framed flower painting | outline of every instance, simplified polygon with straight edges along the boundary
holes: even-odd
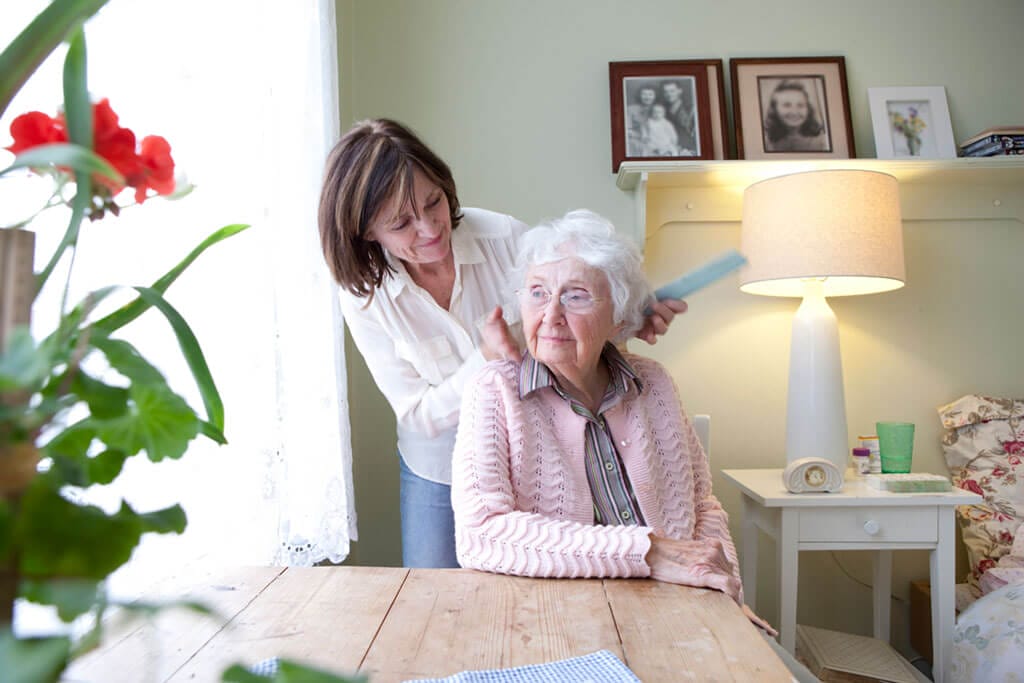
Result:
[[[868,88],[868,92],[877,159],[930,159],[955,158],[957,154],[944,86],[921,86],[917,87],[884,87]]]

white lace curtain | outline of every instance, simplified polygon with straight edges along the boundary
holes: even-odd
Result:
[[[111,283],[149,284],[215,229],[231,223],[251,223],[251,229],[209,249],[167,293],[194,329],[225,401],[227,446],[220,447],[199,438],[181,460],[154,464],[135,457],[114,487],[94,487],[83,494],[99,504],[114,506],[121,496],[143,511],[181,501],[190,517],[185,536],[150,536],[112,583],[128,593],[183,563],[311,565],[322,560],[343,561],[356,534],[341,317],[330,277],[319,251],[315,212],[324,157],[339,135],[334,0],[305,0],[293,3],[234,0],[180,0],[174,3],[146,3],[112,0],[86,27],[91,94],[109,98],[122,123],[140,136],[154,133],[168,138],[177,166],[197,188],[177,203],[156,199],[83,227],[72,283],[72,297]],[[147,313],[124,332],[194,406],[202,406],[165,320]],[[0,144],[8,145],[10,120],[32,109],[53,113],[61,103],[61,49],[26,86],[0,122]],[[32,223],[37,235],[37,262],[44,262],[62,234],[67,215],[52,215]],[[5,45],[46,2],[4,4],[0,35]],[[52,328],[63,273],[57,272],[35,308],[33,324],[40,334]],[[43,182],[29,178],[14,192],[25,197],[29,184]]]

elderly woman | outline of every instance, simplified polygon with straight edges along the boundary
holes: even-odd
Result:
[[[327,160],[319,208],[319,228],[324,258],[337,284],[345,322],[376,383],[394,411],[397,423],[400,479],[400,507],[403,565],[414,567],[456,567],[453,515],[450,502],[451,459],[464,383],[489,360],[520,356],[514,333],[504,321],[501,306],[513,288],[508,281],[526,224],[505,214],[461,206],[450,167],[407,127],[386,118],[357,122],[334,147]],[[665,301],[656,306],[637,335],[651,343],[687,305],[681,301]],[[513,309],[508,323],[518,329]]]
[[[453,465],[452,501],[455,514],[457,555],[461,566],[496,572],[541,577],[642,577],[723,591],[737,601],[754,622],[770,629],[743,605],[736,553],[727,525],[727,515],[712,493],[709,465],[668,374],[657,362],[617,350],[641,324],[650,295],[635,248],[615,233],[610,223],[592,212],[579,210],[525,233],[520,254],[521,287],[518,291],[527,350],[520,361],[489,362],[471,381],[464,395]]]

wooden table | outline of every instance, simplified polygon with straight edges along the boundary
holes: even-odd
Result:
[[[249,665],[270,657],[284,657],[342,674],[358,671],[369,675],[370,683],[389,683],[417,678],[445,676],[465,670],[499,668],[552,661],[606,649],[616,654],[645,683],[664,681],[791,681],[788,670],[738,608],[722,593],[644,580],[531,579],[471,571],[356,567],[253,568],[219,572],[162,586],[146,597],[194,598],[216,608],[220,616],[212,619],[181,610],[165,612],[151,620],[134,620],[109,629],[101,648],[76,661],[63,679],[68,682],[219,681],[222,671],[234,662]]]

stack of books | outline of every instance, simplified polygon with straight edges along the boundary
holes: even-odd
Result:
[[[984,157],[1004,155],[1024,155],[1024,126],[1011,126],[988,128],[962,142],[959,146],[959,157]]]

